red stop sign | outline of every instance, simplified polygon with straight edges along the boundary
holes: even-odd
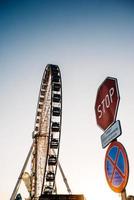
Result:
[[[98,89],[95,105],[95,109],[97,124],[104,130],[108,128],[116,119],[117,111],[120,99],[118,85],[117,79],[115,78],[109,77],[108,76],[100,86]]]

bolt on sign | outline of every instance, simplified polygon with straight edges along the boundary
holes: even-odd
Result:
[[[98,125],[101,129],[106,130],[116,119],[117,112],[120,99],[118,85],[117,79],[112,77],[107,77],[104,81],[100,86],[98,89],[97,94],[95,105],[96,120]]]

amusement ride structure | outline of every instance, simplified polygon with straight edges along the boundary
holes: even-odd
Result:
[[[71,194],[71,190],[69,186],[66,178],[62,168],[58,160],[59,154],[60,141],[61,131],[62,109],[62,83],[60,70],[58,66],[50,64],[46,66],[42,79],[39,94],[36,113],[34,129],[32,136],[33,138],[33,142],[25,162],[17,182],[11,197],[10,200],[16,200],[20,199],[21,200],[21,196],[18,192],[22,178],[24,181],[26,186],[29,193],[29,197],[28,200],[38,200],[43,195],[50,195],[57,194],[56,182],[55,181],[57,168],[58,166],[62,176],[67,189],[68,193]],[[30,174],[25,172],[28,162],[31,157],[31,170]]]

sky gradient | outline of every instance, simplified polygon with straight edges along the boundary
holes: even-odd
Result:
[[[74,193],[83,193],[88,200],[92,199],[96,200],[100,197],[104,199],[115,200],[120,199],[120,196],[111,191],[106,182],[104,171],[104,161],[106,150],[101,148],[100,136],[103,132],[96,124],[94,108],[97,90],[102,81],[108,76],[118,77],[120,94],[121,98],[117,117],[121,122],[123,134],[119,139],[127,149],[130,165],[130,175],[127,187],[128,194],[134,195],[133,191],[134,179],[133,141],[134,141],[133,129],[134,97],[133,93],[134,79],[134,1],[130,0],[115,0],[111,1],[101,0],[96,0],[92,1],[88,0],[72,0],[65,1],[31,0],[2,0],[0,3],[0,83],[0,108],[1,114],[0,118],[1,124],[0,156],[2,161],[0,167],[0,176],[2,181],[0,183],[0,199],[5,200],[9,199],[14,187],[32,141],[31,135],[33,130],[36,107],[41,79],[46,65],[50,63],[59,65],[61,70],[63,86],[63,112],[60,154],[61,163],[66,174],[71,188]],[[64,192],[63,183],[59,183],[59,191]]]

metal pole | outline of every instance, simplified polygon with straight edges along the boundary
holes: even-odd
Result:
[[[19,187],[21,182],[22,176],[26,168],[28,162],[31,154],[32,152],[33,146],[33,142],[32,145],[29,151],[26,159],[20,174],[19,176],[16,184],[11,197],[10,200],[15,200]]]
[[[60,162],[58,160],[58,166],[63,178],[65,184],[67,188],[68,193],[71,194],[72,194],[71,190],[68,183],[62,168]]]
[[[58,159],[58,163],[57,163],[61,174],[64,182],[66,186],[67,190],[69,194],[72,194],[72,192],[70,188],[66,177],[64,173],[60,163]],[[53,149],[53,153],[56,155],[54,150]]]
[[[121,199],[123,200],[127,200],[126,189],[124,189],[121,193]]]

